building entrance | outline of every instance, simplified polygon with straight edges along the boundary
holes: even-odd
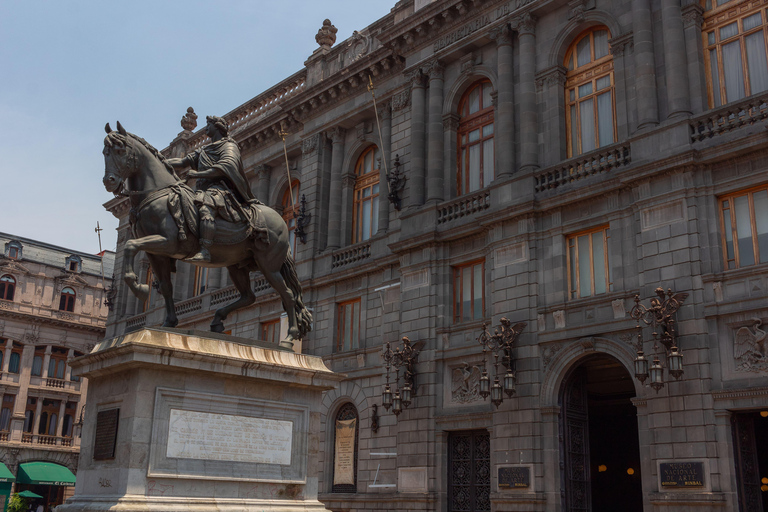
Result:
[[[448,438],[448,496],[448,512],[490,512],[490,482],[491,478],[490,457],[490,436],[488,431],[482,430],[473,431],[451,432]]]
[[[761,411],[734,413],[732,417],[732,426],[734,441],[736,472],[739,489],[740,511],[745,512],[768,512],[768,410]]]
[[[635,406],[630,402],[635,393],[632,377],[618,361],[610,356],[600,355],[585,360],[568,375],[564,381],[560,395],[561,468],[561,480],[564,512],[612,512],[618,510],[626,512],[642,512],[642,494],[637,419]]]

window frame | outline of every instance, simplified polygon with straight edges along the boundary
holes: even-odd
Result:
[[[207,291],[209,287],[208,283],[209,275],[209,268],[201,266],[195,266],[195,270],[193,282],[193,292],[192,296],[196,296],[201,295]],[[205,283],[200,285],[204,277]]]
[[[5,274],[0,277],[0,300],[13,301],[15,296],[15,290],[17,283],[17,281],[13,275],[9,274]]]
[[[338,320],[337,329],[337,337],[335,347],[337,352],[345,352],[360,349],[360,340],[361,298],[357,298],[348,301],[340,302],[337,309]],[[346,307],[352,305],[352,323],[348,326],[352,329],[349,334],[350,342],[349,347],[345,347],[345,339],[347,323],[347,318]]]
[[[266,341],[272,343],[279,344],[280,338],[280,318],[277,319],[261,322],[261,337],[262,341]]]
[[[743,96],[732,101],[739,101],[758,93],[765,93],[768,89],[756,93],[751,91],[749,68],[745,39],[755,33],[763,31],[763,40],[766,59],[766,64],[768,68],[768,10],[763,3],[744,10],[744,5],[750,3],[744,1],[707,8],[707,0],[701,0],[701,4],[705,11],[701,27],[702,46],[703,52],[708,104],[709,108],[718,108],[729,103],[726,90],[722,51],[723,46],[739,41],[743,86]],[[748,30],[743,29],[743,20],[757,13],[761,13],[761,24]],[[734,23],[737,25],[737,34],[721,41],[721,29]],[[714,49],[717,61],[718,94],[716,96],[712,70],[711,53]],[[714,43],[709,43],[709,33],[714,33]]]
[[[491,167],[493,175],[490,179],[489,183],[495,179],[495,157],[496,153],[495,134],[495,108],[492,98],[489,106],[485,106],[483,102],[484,93],[483,89],[487,86],[491,89],[489,96],[494,92],[491,81],[485,77],[472,83],[462,95],[457,111],[459,118],[457,130],[457,192],[459,196],[477,191],[487,187],[484,166],[484,146],[486,141],[493,140],[493,147]],[[480,186],[476,189],[472,189],[470,185],[472,170],[469,166],[470,153],[469,148],[473,146],[480,146],[480,158],[478,172],[478,182]],[[481,89],[479,95],[479,108],[477,112],[469,114],[469,99],[472,92],[477,88]],[[475,130],[479,130],[480,134],[479,139],[469,142],[469,133]],[[484,127],[493,126],[491,135],[483,136]],[[466,148],[465,158],[461,156]],[[462,139],[466,135],[466,142]]]
[[[485,288],[486,275],[485,258],[482,258],[458,265],[452,267],[453,308],[453,323],[459,323],[477,321],[485,318],[486,310],[486,286]],[[463,272],[469,269],[471,284],[470,282],[471,294],[470,303],[473,311],[470,319],[464,319],[464,283]],[[481,276],[482,280],[481,285],[481,313],[479,317],[475,317],[474,313],[475,301],[477,300],[475,296],[475,266],[481,265]]]
[[[564,87],[567,158],[572,158],[614,143],[618,140],[618,129],[616,105],[616,91],[614,63],[613,57],[609,50],[607,54],[599,58],[595,58],[594,33],[600,31],[606,31],[608,42],[612,37],[609,27],[602,25],[590,28],[579,34],[573,41],[566,52],[564,63],[566,70],[566,82]],[[611,97],[611,108],[613,141],[603,144],[600,140],[600,123],[597,97],[610,93]],[[593,118],[595,134],[595,148],[584,151],[581,129],[581,104],[591,100],[593,104]],[[586,37],[590,37],[590,62],[582,65],[578,65],[578,44]],[[577,133],[576,138],[576,147],[579,151],[574,153],[573,135],[573,125],[571,107],[575,107]],[[610,87],[597,90],[597,81],[609,75],[610,81]],[[579,89],[589,82],[593,91],[582,97],[578,97]],[[569,59],[574,61],[574,69],[569,69]],[[570,91],[574,91],[574,100],[570,98]]]
[[[567,294],[568,300],[578,300],[605,294],[611,292],[613,286],[609,255],[610,225],[603,225],[573,233],[566,235],[566,241],[565,250],[566,254],[567,282],[568,290]],[[603,260],[606,287],[605,292],[595,293],[595,282],[596,268],[594,264],[594,254],[593,239],[592,234],[603,232],[603,245],[604,249]],[[585,296],[580,295],[581,286],[580,277],[580,259],[578,239],[583,236],[588,236],[589,245],[590,277],[590,287],[591,293]],[[571,256],[571,241],[574,242],[573,248],[575,249],[576,260],[572,265]],[[571,268],[574,268],[576,280],[574,290],[573,281],[574,273]]]
[[[768,192],[768,184],[748,188],[722,195],[717,197],[720,222],[721,240],[724,270],[730,270],[768,263],[768,254],[765,261],[761,261],[757,228],[757,217],[754,202],[754,195],[759,192]],[[742,265],[738,240],[737,217],[733,212],[735,208],[734,199],[747,196],[750,221],[750,235],[752,239],[752,244],[754,263]],[[731,228],[730,230],[733,247],[734,257],[729,259],[726,233],[725,214],[726,208],[729,212]],[[730,261],[734,261],[734,267],[730,267]],[[727,208],[723,205],[728,202]]]
[[[60,298],[59,311],[74,312],[75,303],[76,299],[76,291],[70,286],[63,288],[60,294]],[[68,289],[71,293],[67,293]]]
[[[355,182],[353,192],[353,211],[352,234],[352,244],[367,241],[378,233],[378,212],[381,188],[380,183],[380,169],[377,165],[376,155],[379,148],[375,145],[371,145],[358,157],[355,167]],[[370,204],[371,211],[370,213],[369,234],[366,238],[363,230],[364,226],[363,219],[364,206]],[[371,169],[365,171],[365,157],[371,153]],[[365,198],[364,193],[370,189],[370,195]]]

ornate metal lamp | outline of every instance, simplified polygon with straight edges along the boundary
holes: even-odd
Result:
[[[401,208],[401,199],[399,194],[403,190],[407,178],[400,168],[401,164],[399,158],[399,154],[397,154],[393,163],[394,168],[392,172],[387,174],[388,189],[389,191],[388,198],[398,212]]]
[[[483,323],[483,329],[477,340],[483,348],[484,358],[487,352],[492,352],[494,356],[494,380],[492,385],[488,373],[485,368],[479,382],[479,392],[484,400],[490,395],[491,401],[497,408],[503,401],[505,393],[510,399],[516,392],[515,385],[516,381],[515,370],[515,360],[512,351],[521,333],[527,324],[523,321],[512,326],[508,318],[501,318],[499,328],[495,328],[492,335],[489,331],[487,325]],[[501,362],[505,370],[504,375],[500,381],[499,358],[502,354]]]
[[[416,381],[416,365],[420,351],[424,344],[423,340],[412,344],[408,337],[402,337],[402,347],[396,347],[393,351],[389,342],[385,344],[382,355],[386,370],[386,381],[382,396],[382,404],[387,411],[391,405],[393,413],[397,416],[401,413],[403,409],[408,408],[417,394]],[[394,384],[395,388],[394,395],[390,383],[390,371],[393,366],[396,374]],[[403,368],[403,385],[399,386],[400,376],[400,368]]]
[[[636,344],[637,356],[634,361],[635,376],[642,384],[650,377],[650,386],[658,392],[665,385],[663,375],[663,368],[659,356],[659,340],[664,347],[669,375],[678,381],[683,376],[683,359],[682,354],[677,346],[675,323],[675,315],[688,295],[687,293],[673,293],[670,288],[666,293],[660,287],[655,290],[657,297],[650,298],[650,308],[640,303],[639,295],[635,295],[635,305],[629,314],[637,321],[637,340]],[[643,351],[644,342],[641,322],[653,328],[653,361],[650,367]]]

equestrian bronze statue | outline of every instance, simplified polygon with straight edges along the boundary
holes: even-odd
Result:
[[[132,292],[141,300],[147,300],[150,285],[139,283],[133,262],[138,251],[145,251],[165,302],[166,316],[163,326],[174,327],[178,324],[173,297],[171,273],[175,272],[176,260],[183,260],[204,267],[226,267],[232,281],[240,294],[239,299],[216,310],[211,326],[212,332],[224,332],[223,322],[231,312],[255,303],[255,296],[250,286],[250,271],[259,271],[280,296],[288,319],[288,334],[281,346],[292,348],[294,340],[301,340],[311,328],[312,316],[305,306],[290,247],[288,227],[280,214],[253,198],[242,168],[239,149],[235,141],[227,136],[227,126],[223,118],[208,117],[206,132],[213,142],[182,159],[168,159],[143,139],[126,131],[118,121],[116,132],[107,124],[104,144],[105,170],[103,182],[107,191],[128,196],[131,204],[130,219],[132,238],[126,242],[124,252],[124,279]],[[187,178],[197,178],[196,190],[191,189],[175,172],[188,167],[192,168]]]

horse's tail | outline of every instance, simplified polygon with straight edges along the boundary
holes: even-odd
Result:
[[[312,314],[306,307],[303,302],[302,293],[302,288],[298,278],[294,261],[289,247],[286,258],[280,269],[280,273],[288,287],[294,295],[294,307],[297,318],[297,324],[299,331],[299,338],[303,339],[312,327]]]

